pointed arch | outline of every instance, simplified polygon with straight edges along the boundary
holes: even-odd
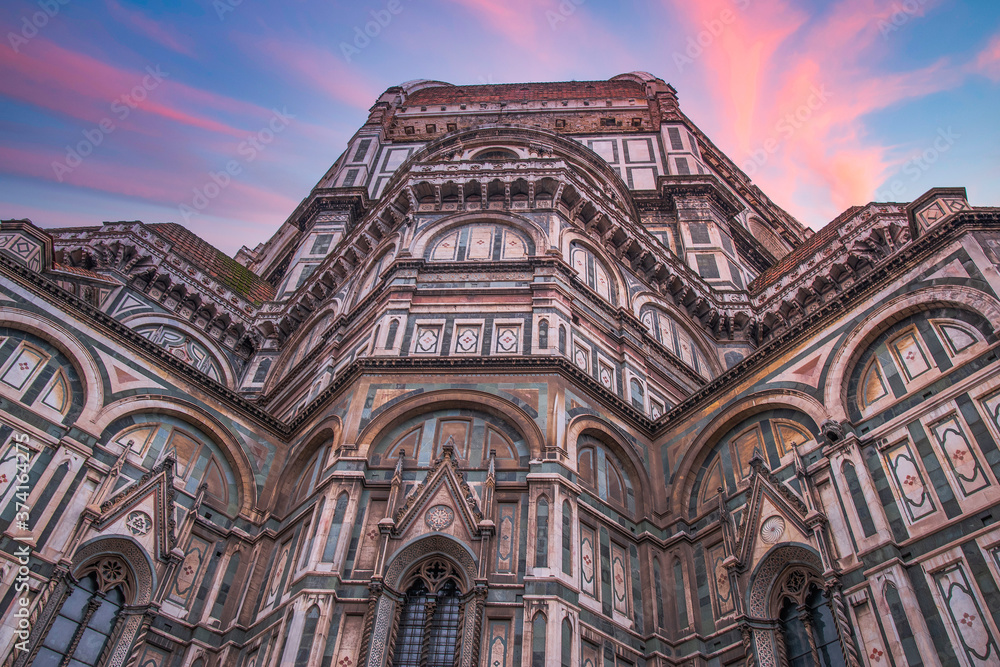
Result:
[[[696,326],[686,311],[667,301],[657,294],[650,292],[640,292],[633,297],[632,311],[640,320],[651,337],[673,354],[702,375],[710,378],[718,376],[725,370],[714,347],[706,338],[700,327]]]
[[[420,414],[447,409],[470,409],[484,412],[499,418],[510,425],[522,436],[530,458],[539,458],[544,448],[544,438],[534,419],[519,406],[504,398],[481,391],[445,389],[420,393],[393,404],[387,404],[384,410],[376,411],[376,416],[361,429],[356,442],[359,456],[371,457],[373,445],[390,429]]]
[[[311,493],[319,482],[329,453],[337,446],[342,432],[342,420],[333,414],[316,425],[300,440],[301,444],[286,461],[279,479],[286,480],[275,492],[275,507],[286,507],[290,512],[294,509],[293,504],[307,497],[299,495],[304,479],[311,470],[309,485]]]
[[[877,336],[892,325],[918,312],[938,308],[957,308],[975,313],[992,323],[1000,322],[1000,301],[977,289],[963,285],[947,285],[924,287],[882,302],[845,336],[832,356],[826,381],[823,402],[829,409],[833,419],[840,421],[848,419],[848,381],[860,355]]]
[[[510,211],[483,210],[459,212],[444,216],[431,225],[417,233],[410,244],[410,254],[415,257],[422,257],[426,255],[429,260],[433,259],[428,253],[443,237],[457,232],[470,225],[498,226],[511,229],[524,236],[528,243],[525,249],[527,256],[535,255],[540,248],[548,247],[547,232],[527,217]]]
[[[670,492],[670,506],[688,508],[689,512],[697,511],[697,492],[711,463],[710,458],[716,454],[716,447],[724,437],[743,422],[763,412],[787,409],[803,415],[817,425],[828,419],[829,415],[824,405],[804,392],[785,389],[776,389],[736,397],[720,409],[716,409],[715,416],[700,430],[692,441],[683,448],[684,454],[671,471],[664,471],[665,481]]]
[[[611,306],[619,306],[627,303],[627,294],[624,280],[617,267],[617,262],[609,259],[604,251],[593,244],[592,240],[577,231],[567,230],[561,238],[563,258],[573,269],[576,275],[585,285],[607,301]],[[602,280],[608,281],[606,287],[602,284]]]
[[[107,405],[100,411],[94,424],[99,434],[99,441],[106,443],[117,434],[116,426],[122,418],[141,414],[166,415],[187,423],[208,435],[224,456],[229,467],[234,473],[237,493],[236,506],[238,512],[252,515],[257,505],[257,485],[254,473],[254,467],[244,446],[238,436],[211,414],[192,402],[170,397],[128,397]]]
[[[28,641],[29,650],[16,654],[15,667],[23,667],[42,655],[42,659],[57,660],[71,654],[76,660],[92,659],[95,664],[98,656],[107,667],[123,667],[130,654],[130,649],[138,634],[152,599],[156,584],[155,570],[148,554],[133,538],[124,536],[95,538],[83,544],[74,555],[68,573],[54,580],[44,607],[32,624]],[[97,657],[89,652],[97,646]]]
[[[201,346],[210,358],[202,359],[195,356],[200,353],[192,346],[193,353],[182,359],[188,364],[229,388],[237,385],[236,374],[228,357],[217,342],[213,340],[203,332],[192,326],[190,322],[169,313],[145,313],[123,319],[122,323],[137,333],[157,345],[166,349],[166,342],[156,338],[152,332],[161,327],[168,331],[176,332],[192,340],[195,346]],[[221,377],[212,377],[211,362],[220,370]],[[190,347],[185,343],[185,347]]]
[[[612,423],[593,415],[579,415],[571,420],[566,429],[566,442],[565,447],[571,461],[581,462],[578,457],[580,447],[588,447],[588,443],[579,446],[580,438],[585,435],[594,438],[610,452],[622,466],[621,473],[628,482],[623,490],[628,494],[628,487],[630,483],[633,503],[631,507],[626,502],[622,505],[639,518],[651,511],[652,507],[647,506],[647,499],[652,498],[651,484],[648,472],[649,466],[643,459],[639,449],[628,441]],[[593,457],[592,463],[595,480],[598,473],[598,459]]]
[[[0,305],[0,320],[10,323],[9,327],[30,333],[41,338],[64,354],[80,376],[83,393],[83,410],[75,420],[76,427],[95,436],[99,433],[99,429],[91,430],[91,425],[102,408],[105,392],[100,369],[91,351],[82,344],[73,333],[56,323],[30,312]]]

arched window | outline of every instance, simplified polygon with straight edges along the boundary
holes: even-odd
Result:
[[[877,532],[866,500],[862,491],[861,485],[854,465],[849,460],[843,463],[842,469],[852,500],[860,521],[865,537],[871,537]]]
[[[302,469],[298,476],[298,483],[292,499],[292,504],[295,505],[304,500],[312,493],[317,478],[322,471],[322,455],[325,451],[325,447],[321,446],[310,457],[308,461]]]
[[[32,663],[41,667],[56,667],[68,659],[68,664],[79,666],[96,666],[110,641],[120,612],[127,602],[125,597],[126,569],[123,563],[115,559],[105,559],[92,568],[72,587],[69,595],[65,598]]]
[[[548,541],[548,500],[543,496],[538,498],[536,509],[536,522],[535,567],[543,568],[547,567]]]
[[[571,667],[572,663],[573,629],[569,618],[564,618],[562,625],[561,648],[561,667]]]
[[[587,248],[574,242],[570,249],[570,263],[580,280],[605,300],[614,305],[616,301],[612,281],[608,270],[600,259],[591,251]]]
[[[697,372],[706,377],[712,377],[712,370],[706,360],[701,348],[686,327],[680,325],[674,316],[670,315],[661,307],[653,305],[645,305],[640,311],[640,319],[654,339],[692,368]]]
[[[545,649],[546,639],[546,618],[544,614],[538,613],[535,617],[532,624],[531,661],[531,667],[547,667],[545,657],[546,653]]]
[[[578,472],[581,483],[594,491],[601,500],[631,513],[635,511],[635,498],[632,484],[619,459],[599,441],[594,437],[584,434],[578,440]]]
[[[562,570],[564,574],[572,575],[571,539],[572,525],[572,511],[569,501],[564,501],[562,505]]]
[[[565,355],[567,348],[567,338],[566,327],[560,324],[558,334],[558,348],[560,354]]]
[[[433,560],[425,563],[414,576],[407,587],[399,619],[399,625],[391,667],[453,667],[458,646],[463,598],[459,579],[451,564],[443,560]]]
[[[370,293],[377,283],[384,269],[390,264],[393,259],[395,247],[392,247],[381,255],[376,262],[372,264],[359,283],[353,302],[355,306],[359,303]]]
[[[319,608],[314,604],[309,610],[307,614],[300,643],[295,662],[295,667],[306,667],[310,664],[309,660],[312,650],[320,614]]]
[[[341,529],[347,509],[349,498],[348,494],[345,492],[338,497],[337,502],[324,549],[323,558],[323,562],[332,562],[335,556],[337,546]]]
[[[548,340],[549,326],[548,320],[544,319],[540,321],[539,326],[538,347],[541,349],[547,349],[549,346]]]
[[[486,162],[487,161],[507,161],[520,159],[514,151],[504,148],[492,148],[481,151],[471,158],[472,161]]]
[[[307,565],[311,556],[316,534],[318,531],[325,503],[325,498],[320,498],[313,513],[311,520],[311,528],[309,528],[308,537],[302,548],[299,566],[301,568]]]
[[[779,593],[781,605],[778,616],[779,626],[778,641],[782,641],[787,665],[791,667],[842,667],[846,664],[829,598],[818,579],[803,571],[795,569],[787,575]]]
[[[632,404],[637,410],[644,411],[645,407],[645,393],[642,384],[638,379],[633,377],[630,381],[630,396]]]
[[[241,556],[240,552],[235,552],[231,557],[227,566],[214,603],[211,614],[211,618],[221,619],[229,594],[234,582],[241,560]]]

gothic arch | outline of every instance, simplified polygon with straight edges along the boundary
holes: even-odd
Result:
[[[348,293],[344,301],[348,306],[348,310],[353,310],[373,291],[382,274],[391,263],[399,256],[400,246],[392,239],[385,239],[369,252],[368,256],[361,265],[354,268],[353,273],[354,277],[349,284]]]
[[[468,546],[448,535],[438,533],[431,535],[418,537],[400,547],[388,560],[384,581],[386,585],[395,590],[400,586],[420,563],[431,557],[438,556],[446,558],[454,564],[463,577],[463,584],[469,592],[474,586],[478,574],[477,559]]]
[[[831,418],[841,421],[848,420],[847,401],[847,381],[860,354],[881,332],[893,324],[915,313],[937,307],[955,307],[981,315],[992,323],[1000,323],[1000,301],[979,290],[961,285],[927,287],[890,299],[868,314],[861,323],[848,333],[834,355],[827,378],[824,402],[831,414]]]
[[[130,657],[133,642],[150,620],[145,615],[152,600],[156,585],[155,569],[149,556],[135,540],[126,536],[94,538],[80,546],[74,555],[68,572],[57,578],[41,594],[40,604],[45,604],[32,627],[29,639],[30,650],[20,653],[13,665],[23,667],[34,659],[53,626],[56,616],[81,579],[93,572],[101,589],[122,587],[125,604],[120,607],[115,625],[110,630],[103,656],[102,664],[111,667],[122,667]]]
[[[594,244],[593,240],[571,227],[561,234],[559,241],[563,260],[572,267],[573,263],[572,252],[574,244],[593,254],[596,261],[600,263],[609,276],[611,282],[610,289],[611,298],[610,305],[616,307],[626,307],[628,299],[626,284],[618,267],[618,262],[608,257],[605,250]]]
[[[331,416],[315,427],[304,437],[299,440],[300,445],[295,448],[287,460],[278,479],[285,481],[275,491],[275,507],[290,512],[293,508],[287,504],[293,499],[295,490],[305,469],[316,452],[329,444],[331,449],[337,446],[342,430],[342,425],[339,417]],[[320,469],[315,474],[321,474],[329,453],[329,449],[317,462]]]
[[[756,414],[774,409],[789,408],[802,413],[811,419],[818,426],[830,417],[824,405],[806,393],[787,389],[777,389],[756,393],[744,398],[738,398],[722,409],[709,423],[704,426],[691,444],[685,448],[685,453],[678,463],[673,474],[664,470],[671,493],[670,507],[686,508],[701,466],[712,453],[717,443],[734,427],[744,420]]]
[[[815,587],[829,606],[828,612],[833,628],[827,628],[829,644],[838,643],[847,665],[860,665],[842,595],[837,581],[824,578],[821,557],[812,547],[799,543],[787,543],[774,546],[761,559],[750,576],[746,594],[747,623],[742,628],[749,656],[755,653],[759,667],[777,667],[786,663],[785,644],[781,631],[780,612],[785,596],[792,596],[798,603],[803,603],[811,588]],[[815,657],[816,643],[810,638]],[[806,633],[813,635],[808,627]]]
[[[539,458],[544,448],[544,438],[535,421],[530,417],[517,405],[506,399],[480,391],[447,389],[420,393],[388,408],[381,412],[360,431],[356,444],[359,456],[369,457],[372,446],[384,432],[411,417],[441,409],[456,408],[469,408],[489,413],[503,419],[520,432],[532,458]]]
[[[118,418],[140,413],[168,415],[188,423],[210,435],[225,456],[236,477],[236,486],[240,496],[237,505],[239,514],[254,515],[257,504],[257,489],[253,465],[239,438],[217,419],[193,403],[176,398],[139,396],[123,398],[104,407],[94,422],[99,434],[99,440],[105,444],[116,434],[108,431]]]
[[[513,228],[527,235],[533,243],[535,248],[535,255],[539,254],[539,250],[547,247],[547,233],[531,220],[525,217],[508,211],[488,210],[459,212],[437,219],[434,224],[418,232],[410,242],[410,254],[414,257],[423,257],[431,241],[448,232],[466,225],[478,223],[488,224],[492,223]]]
[[[124,319],[122,323],[134,331],[139,327],[150,325],[162,325],[176,329],[189,336],[207,349],[222,371],[223,377],[220,383],[228,387],[236,386],[236,376],[228,358],[215,341],[210,338],[203,332],[192,326],[189,322],[174,315],[166,313],[158,313],[154,314],[146,313]]]
[[[75,335],[50,320],[22,310],[0,306],[0,319],[8,323],[9,327],[33,334],[43,339],[64,354],[77,371],[82,381],[84,397],[83,411],[76,420],[76,427],[86,430],[86,426],[96,421],[104,400],[104,389],[99,368],[91,352],[79,342]],[[92,435],[99,434],[99,429],[88,431]]]
[[[821,557],[811,546],[796,543],[778,544],[769,550],[753,570],[747,590],[746,608],[749,616],[754,619],[766,619],[771,612],[770,607],[774,585],[787,568],[800,564],[818,574],[824,572]]]
[[[476,557],[467,546],[446,535],[434,534],[416,539],[397,550],[389,559],[383,585],[373,585],[370,589],[369,604],[359,664],[373,667],[382,666],[395,649],[396,633],[405,603],[404,593],[401,589],[412,573],[432,559],[447,561],[463,581],[463,601],[456,650],[456,666],[471,667],[479,663],[478,658],[486,593],[486,586],[476,581],[477,572]]]
[[[718,354],[707,342],[702,331],[695,326],[685,310],[678,309],[675,304],[670,303],[657,294],[643,291],[635,295],[632,302],[632,311],[636,318],[641,318],[642,307],[649,306],[657,308],[663,311],[684,329],[710,367],[713,377],[720,375],[725,370],[720,362]]]
[[[309,344],[310,337],[315,334],[316,338],[312,342],[314,346],[319,344],[322,330],[325,326],[327,318],[333,319],[340,308],[339,300],[334,299],[322,309],[303,322],[282,345],[280,353],[275,357],[265,380],[264,393],[269,395],[271,391],[287,377],[289,373],[299,361],[313,349],[303,350],[303,346]]]
[[[634,484],[635,506],[636,517],[641,517],[652,511],[653,495],[651,491],[652,487],[648,472],[649,466],[640,456],[635,447],[627,442],[615,426],[603,419],[590,415],[581,415],[572,419],[567,427],[565,448],[575,470],[578,455],[577,442],[581,435],[592,435],[617,456],[626,467],[626,472]]]

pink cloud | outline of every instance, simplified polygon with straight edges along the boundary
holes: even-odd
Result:
[[[169,30],[163,23],[150,19],[140,11],[133,11],[125,8],[116,0],[105,0],[109,11],[116,20],[130,27],[136,32],[147,37],[160,44],[178,53],[194,58],[195,54],[188,40]]]
[[[542,4],[535,0],[449,0],[466,11],[486,30],[498,36],[507,43],[496,47],[504,49],[504,61],[511,69],[524,72],[539,71],[543,68],[550,72],[563,68],[578,66],[581,58],[581,45],[588,44],[599,45],[599,58],[602,64],[615,60],[633,62],[619,36],[609,32],[604,24],[594,20],[581,0],[550,1]]]
[[[268,57],[276,60],[291,74],[314,89],[322,92],[333,101],[367,111],[383,91],[373,88],[371,78],[366,76],[358,67],[348,64],[339,53],[335,54],[330,51],[292,41],[287,42],[274,40],[269,40],[262,45],[254,43],[253,51],[263,51]]]
[[[866,115],[958,85],[960,68],[946,61],[900,72],[882,72],[878,66],[892,36],[879,27],[892,18],[895,5],[879,0],[844,0],[822,15],[810,16],[789,0],[754,0],[742,9],[733,0],[709,0],[696,3],[670,0],[696,34],[729,12],[730,19],[693,64],[707,78],[718,103],[714,108],[720,130],[717,140],[751,175],[755,182],[808,223],[823,224],[849,205],[866,203],[896,164],[892,147],[880,144],[864,131]],[[797,191],[811,193],[807,206],[789,206]],[[817,200],[815,192],[827,192],[827,201]],[[991,48],[980,59],[990,61]]]
[[[206,91],[198,90],[170,78],[170,72],[156,66],[137,71],[122,69],[82,53],[69,50],[36,37],[38,48],[18,54],[6,49],[0,51],[0,93],[14,99],[95,124],[108,117],[115,121],[116,109],[129,108],[129,117],[133,110],[161,117],[180,124],[231,136],[240,136],[243,131],[217,119],[217,112],[238,112],[256,117],[254,125],[270,115],[269,110]],[[133,105],[127,101],[135,93],[139,93]],[[206,107],[213,113],[200,113]]]
[[[1000,35],[996,35],[990,42],[978,55],[975,61],[975,70],[983,74],[994,81],[1000,81]]]

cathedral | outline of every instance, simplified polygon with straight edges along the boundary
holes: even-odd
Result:
[[[913,202],[858,204],[814,233],[773,201],[686,116],[671,85],[643,71],[597,81],[459,86],[424,79],[386,89],[334,164],[268,241],[229,257],[180,224],[128,221],[52,230],[22,219],[0,223],[0,644],[2,667],[839,667],[1000,665],[1000,315],[1000,209],[971,207],[962,187],[933,188]]]

